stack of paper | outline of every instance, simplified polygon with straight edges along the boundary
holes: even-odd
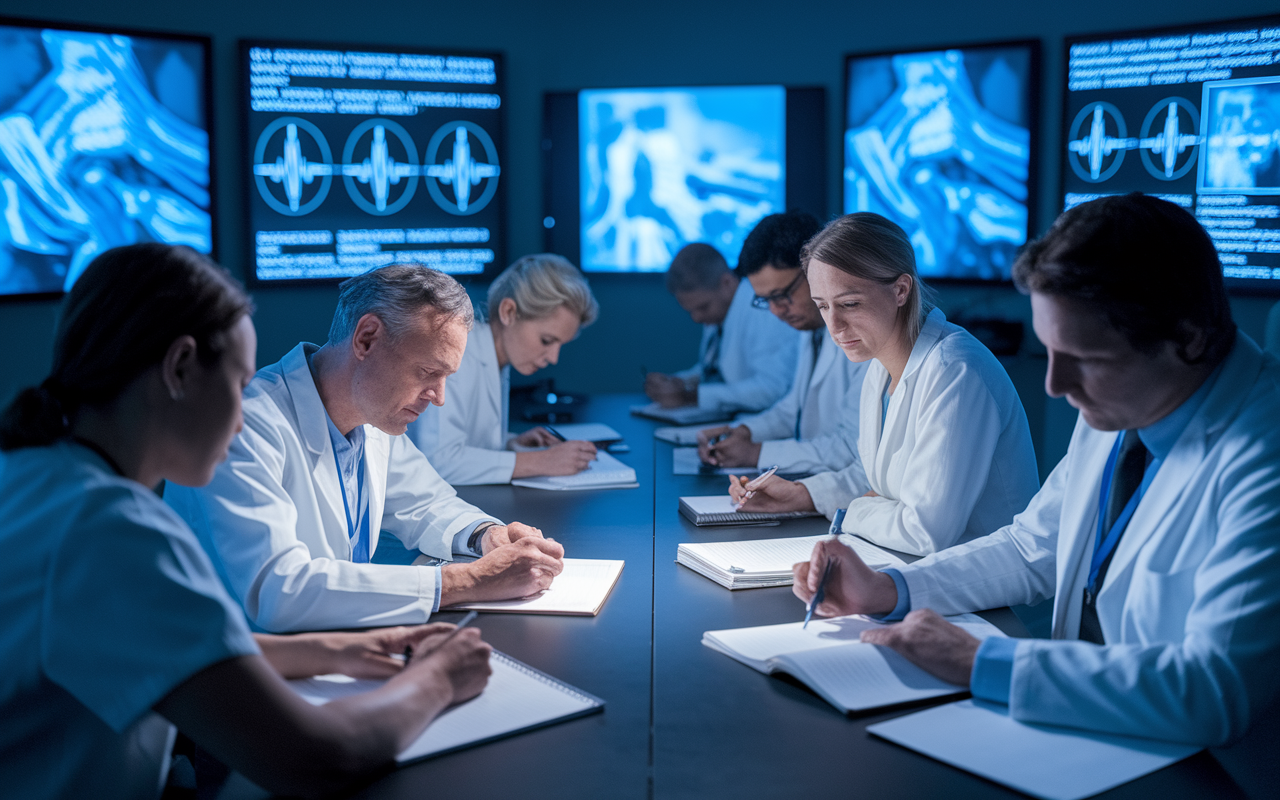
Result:
[[[964,693],[968,689],[942,681],[912,664],[893,650],[860,642],[861,632],[881,624],[861,615],[826,619],[813,619],[806,629],[801,622],[708,632],[703,635],[703,644],[762,673],[784,672],[803,682],[835,707],[846,713],[862,711]],[[1003,635],[996,627],[973,614],[947,618],[979,638]]]
[[[822,516],[818,511],[800,512],[752,512],[736,511],[730,496],[726,494],[707,496],[688,496],[679,498],[679,512],[697,526],[735,526],[775,522],[788,519]]]
[[[592,461],[586,470],[571,476],[552,476],[512,479],[512,485],[530,488],[558,491],[619,488],[634,488],[639,486],[635,471],[604,451],[598,450],[596,460]]]
[[[792,585],[793,580],[792,568],[795,563],[808,560],[816,543],[827,537],[818,536],[705,543],[682,543],[678,545],[677,562],[731,590]],[[872,569],[905,565],[904,561],[891,553],[859,538],[845,534],[839,537],[841,542],[853,548]]]
[[[1081,730],[1018,722],[1010,717],[1007,707],[970,699],[868,726],[868,732],[943,762],[1044,800],[1080,800],[1109,790],[1192,755],[1201,748],[1187,745],[1091,732]]]
[[[620,560],[604,560],[564,558],[564,570],[555,577],[550,587],[536,596],[517,600],[473,602],[450,606],[446,610],[477,610],[516,613],[591,616],[597,615],[617,582],[625,562]]]
[[[732,412],[715,409],[704,409],[697,406],[686,406],[674,408],[665,408],[655,402],[645,405],[632,406],[630,410],[632,414],[670,423],[676,425],[690,425],[730,420],[733,416]]]
[[[485,689],[478,697],[444,711],[396,759],[401,764],[443,754],[602,710],[604,705],[602,701],[495,650],[490,660],[492,674]],[[383,681],[354,679],[341,675],[330,675],[289,682],[295,692],[314,705],[322,705],[333,700],[369,691],[382,685]]]
[[[678,475],[757,475],[762,471],[757,467],[718,467],[701,462],[697,447],[675,447],[673,451],[673,474]]]

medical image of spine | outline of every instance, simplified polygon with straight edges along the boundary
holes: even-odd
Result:
[[[1280,78],[1272,77],[1254,80],[1237,80],[1204,84],[1204,110],[1207,145],[1204,165],[1201,175],[1200,192],[1237,192],[1249,194],[1280,194]]]
[[[782,87],[709,87],[686,89],[583,91],[579,99],[582,262],[585,269],[611,271],[659,271],[667,269],[675,253],[688,243],[703,242],[716,246],[733,266],[746,235],[762,217],[784,209],[785,91]]]
[[[163,241],[209,252],[212,246],[209,185],[209,149],[201,86],[202,52],[198,45],[177,41],[133,39],[118,35],[0,27],[0,240],[0,294],[20,294],[62,291],[70,287],[91,259],[108,248],[143,241]]]
[[[1008,279],[1017,248],[1026,241],[1030,140],[1025,99],[1030,55],[1023,49],[1006,48],[991,52],[955,50],[858,59],[850,61],[849,115],[845,137],[844,212],[869,211],[884,215],[903,227],[913,243],[921,276],[978,279]]]

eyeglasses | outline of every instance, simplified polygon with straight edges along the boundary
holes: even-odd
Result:
[[[781,306],[789,306],[791,302],[791,296],[804,277],[804,273],[802,269],[793,281],[783,289],[765,296],[755,295],[750,303],[753,307],[759,309],[768,309],[771,304],[775,303]]]

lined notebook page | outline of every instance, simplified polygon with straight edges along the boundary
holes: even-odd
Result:
[[[1194,754],[1200,747],[1081,731],[1072,729],[1022,723],[1009,717],[1007,707],[965,700],[868,726],[868,732],[959,768],[1044,800],[1079,800],[1109,790]]]
[[[605,560],[564,558],[564,570],[555,577],[550,587],[536,597],[519,600],[476,602],[450,606],[448,610],[472,610],[577,615],[591,616],[597,613],[611,592],[626,562],[619,560]]]
[[[396,758],[402,763],[439,754],[590,712],[603,707],[602,701],[557,681],[495,650],[490,661],[493,672],[485,689],[478,697],[447,710],[437,717],[417,739]],[[296,692],[313,705],[321,705],[332,700],[371,690],[381,685],[380,681],[355,680],[342,676],[324,676],[288,682]]]

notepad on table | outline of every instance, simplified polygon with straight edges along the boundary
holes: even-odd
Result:
[[[792,568],[795,563],[808,560],[816,543],[827,537],[819,536],[699,543],[680,543],[677,549],[677,562],[732,590],[792,585],[793,580]],[[873,569],[905,565],[904,561],[888,551],[857,537],[845,534],[840,536],[840,541],[851,547]]]
[[[968,689],[935,678],[890,649],[860,642],[861,631],[881,625],[861,615],[826,619],[813,619],[805,629],[802,622],[705,632],[702,641],[704,645],[763,673],[783,672],[799,680],[844,713],[857,712],[965,693]],[[965,614],[947,619],[980,638],[1003,634],[994,626],[977,616]]]
[[[545,490],[562,491],[638,487],[636,471],[607,453],[598,450],[596,459],[591,462],[586,470],[573,475],[563,476],[547,476],[513,479],[511,485]]]
[[[735,511],[732,499],[727,493],[719,495],[679,497],[679,512],[697,526],[728,526],[767,522],[773,522],[789,519],[822,516],[816,511],[779,512],[775,513]]]
[[[630,410],[632,414],[670,423],[676,425],[690,425],[731,420],[734,412],[717,409],[704,409],[697,406],[685,406],[673,408],[666,408],[654,402],[646,405],[632,406]]]
[[[534,597],[514,600],[473,602],[455,605],[442,610],[474,610],[516,613],[589,616],[598,614],[616,584],[625,562],[620,560],[604,560],[564,558],[564,570],[554,578],[550,587]]]
[[[757,467],[718,467],[703,463],[696,447],[675,447],[673,451],[673,474],[678,475],[756,475],[762,471]]]
[[[500,652],[494,650],[490,660],[492,674],[483,692],[473,699],[443,711],[416,740],[397,756],[397,762],[403,764],[451,752],[603,710],[604,702]],[[354,679],[341,675],[329,675],[289,682],[294,691],[312,705],[322,705],[333,700],[369,691],[382,685],[383,681]]]
[[[654,438],[676,445],[696,445],[698,441],[698,435],[700,431],[706,429],[707,425],[693,425],[685,427],[660,427],[655,429],[653,433]]]
[[[600,423],[587,423],[565,424],[557,423],[551,427],[567,440],[588,441],[595,443],[608,443],[621,441],[623,437],[620,433],[608,425]]]
[[[1190,756],[1201,749],[1194,746],[1019,722],[1009,716],[1007,707],[970,699],[937,707],[869,726],[868,732],[948,764],[1044,800],[1078,800],[1095,795],[1138,778]]]

